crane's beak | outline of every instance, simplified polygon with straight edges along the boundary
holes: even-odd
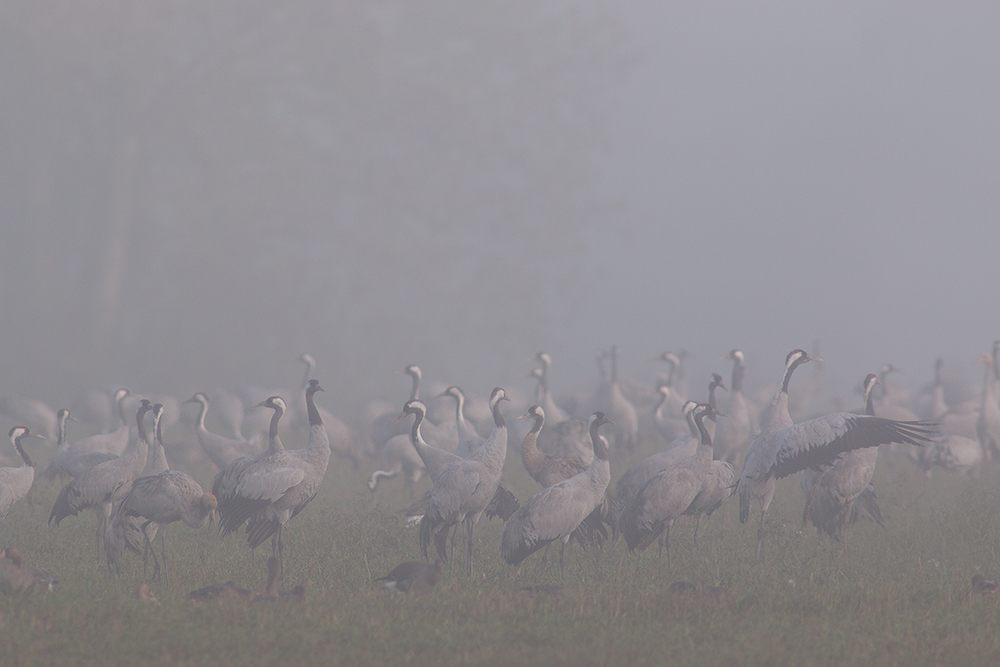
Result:
[[[67,420],[73,421],[75,422],[79,422],[79,420],[71,415],[67,415]]]
[[[26,434],[26,437],[39,438],[37,439],[47,440],[46,436],[44,436],[40,434],[33,433],[29,431],[30,432]]]
[[[807,354],[807,361],[823,362],[823,359],[820,358],[812,355]]]
[[[257,403],[250,406],[251,408],[266,407],[266,401],[262,401],[262,402]],[[191,401],[186,401],[189,402],[193,402]]]

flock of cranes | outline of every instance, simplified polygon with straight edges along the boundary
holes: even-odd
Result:
[[[51,438],[57,445],[41,478],[66,480],[48,516],[53,525],[90,508],[98,515],[98,546],[112,572],[118,572],[126,550],[153,560],[153,577],[168,579],[165,527],[177,521],[197,530],[218,515],[222,536],[243,530],[251,550],[270,540],[279,577],[284,573],[283,527],[317,496],[333,454],[355,466],[371,451],[388,465],[371,473],[367,486],[374,496],[381,482],[402,475],[412,499],[424,474],[433,486],[405,512],[419,526],[417,541],[425,559],[438,558],[433,566],[409,561],[382,578],[393,591],[428,589],[440,578],[442,564],[453,562],[459,529],[464,537],[464,572],[472,577],[475,527],[483,515],[504,520],[499,550],[505,561],[516,567],[539,550],[559,542],[561,576],[570,539],[590,550],[621,534],[629,551],[642,551],[657,540],[670,561],[670,527],[681,516],[692,516],[697,524],[736,494],[741,522],[747,522],[754,502],[760,506],[757,557],[764,558],[767,533],[765,519],[778,479],[798,472],[804,495],[803,520],[835,540],[854,515],[883,523],[872,481],[880,445],[891,446],[929,472],[936,465],[973,473],[1000,452],[999,343],[978,361],[986,367],[979,399],[948,407],[940,363],[935,364],[935,383],[907,408],[899,390],[886,378],[896,370],[889,364],[864,379],[865,413],[836,412],[793,424],[789,381],[799,365],[823,361],[798,348],[787,355],[781,380],[766,406],[757,407],[744,390],[745,358],[737,348],[721,358],[733,363],[728,389],[721,374],[711,374],[704,402],[687,399],[680,354],[665,352],[653,360],[668,364],[668,373],[645,391],[619,381],[617,348],[609,349],[610,370],[590,395],[559,404],[550,387],[552,357],[543,351],[535,355],[536,402],[520,416],[531,423],[515,443],[525,470],[542,488],[521,505],[501,482],[510,438],[504,409],[512,400],[505,388],[495,387],[487,401],[489,430],[466,414],[468,399],[456,385],[433,397],[455,407],[433,410],[420,398],[421,370],[414,364],[401,371],[412,379],[411,393],[401,412],[389,406],[368,410],[364,427],[354,431],[314,402],[320,387],[311,355],[301,355],[306,371],[301,392],[284,397],[275,394],[250,406],[252,412],[272,411],[265,434],[244,436],[245,419],[231,393],[221,395],[226,414],[222,419],[234,437],[213,432],[205,424],[212,402],[204,391],[185,401],[199,406],[192,430],[205,457],[217,470],[209,493],[187,472],[170,467],[161,436],[168,407],[120,388],[112,397],[117,419],[109,430],[71,442],[66,433],[67,421],[76,421],[66,408],[49,415],[40,402],[5,400],[0,405],[7,413],[31,418],[42,435],[18,424],[8,434],[21,466],[0,468],[0,523],[34,483],[34,465],[24,446],[29,438]],[[304,447],[286,450],[278,434],[283,418],[305,425],[308,435]],[[650,438],[666,445],[613,476],[613,461],[635,454]],[[9,547],[4,553],[22,567],[20,553]],[[160,535],[159,555],[153,545]]]

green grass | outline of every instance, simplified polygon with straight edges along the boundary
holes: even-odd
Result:
[[[286,588],[305,583],[309,592],[305,604],[189,603],[185,595],[194,588],[231,579],[243,587],[262,588],[267,547],[252,558],[242,539],[221,540],[216,531],[172,524],[167,531],[171,586],[152,582],[161,604],[149,606],[132,597],[143,576],[140,559],[128,553],[122,577],[112,578],[95,554],[93,514],[68,519],[57,529],[44,525],[58,488],[39,483],[0,527],[0,544],[19,546],[27,562],[45,568],[60,580],[56,592],[40,598],[0,598],[0,665],[152,665],[459,664],[935,665],[994,664],[1000,655],[1000,602],[968,596],[972,574],[998,575],[1000,485],[995,470],[975,480],[939,473],[930,481],[902,461],[882,460],[875,479],[888,529],[861,522],[848,531],[845,543],[834,543],[798,526],[803,498],[795,479],[781,481],[768,515],[769,541],[766,562],[755,561],[755,527],[737,525],[735,500],[702,525],[697,548],[692,545],[693,521],[675,523],[671,566],[654,551],[630,555],[620,539],[601,553],[599,580],[592,557],[570,550],[562,596],[525,594],[523,585],[558,582],[558,552],[553,550],[545,576],[538,575],[539,554],[532,557],[517,572],[499,556],[500,522],[482,522],[476,530],[475,579],[462,575],[461,557],[436,588],[420,596],[395,596],[370,581],[402,561],[420,558],[416,529],[403,529],[394,511],[406,503],[399,479],[384,484],[375,507],[363,485],[363,473],[332,467],[318,499],[286,528]],[[537,490],[511,452],[504,480],[522,501]],[[668,590],[678,580],[726,587],[724,598]],[[629,462],[612,462],[615,473]]]

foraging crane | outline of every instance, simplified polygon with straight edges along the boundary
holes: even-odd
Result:
[[[491,394],[490,405],[494,420],[494,427],[485,444],[473,453],[470,458],[454,462],[445,469],[432,488],[430,502],[420,525],[420,547],[426,559],[432,538],[442,559],[446,560],[444,544],[450,527],[464,522],[466,533],[465,571],[468,576],[472,576],[472,540],[475,525],[495,494],[499,485],[507,449],[507,427],[500,409],[500,404],[508,399],[503,389],[497,386]]]
[[[122,456],[129,443],[130,430],[125,413],[125,401],[131,394],[128,389],[121,388],[116,391],[115,396],[120,421],[117,429],[107,433],[99,433],[76,441],[69,449],[79,451],[100,451],[109,452],[117,456]]]
[[[18,467],[6,467],[0,468],[0,524],[5,519],[13,505],[26,496],[32,485],[35,473],[34,465],[22,446],[22,441],[29,437],[45,439],[42,435],[31,433],[27,427],[21,426],[15,426],[9,430],[10,441],[23,464]]]
[[[149,445],[148,437],[144,424],[145,414],[153,409],[152,403],[143,398],[136,415],[139,436],[135,443],[130,443],[123,454],[119,457],[100,464],[86,471],[69,483],[61,490],[49,516],[49,525],[55,519],[57,527],[66,516],[75,516],[84,509],[93,508],[99,512],[98,551],[104,535],[107,522],[110,517],[113,504],[124,497],[133,481],[138,478],[145,466]]]
[[[564,557],[565,545],[582,522],[605,500],[607,488],[610,481],[610,468],[607,449],[598,432],[599,427],[611,421],[601,412],[595,412],[588,421],[595,457],[587,470],[546,488],[530,498],[504,525],[501,542],[501,554],[507,563],[517,566],[534,552],[556,540],[560,540],[560,578],[564,576]]]
[[[191,528],[199,529],[215,514],[218,504],[214,495],[205,492],[195,480],[181,471],[169,469],[159,473],[138,478],[132,485],[131,489],[122,500],[117,511],[124,517],[133,517],[146,520],[140,525],[140,531],[145,537],[145,549],[152,553],[154,564],[154,577],[158,578],[162,563],[164,580],[168,582],[165,548],[165,525],[177,521],[182,521]],[[161,538],[161,557],[158,562],[147,528],[153,523],[158,524]]]
[[[687,512],[701,491],[703,481],[710,471],[713,463],[712,441],[703,419],[719,412],[707,404],[699,404],[692,413],[701,439],[697,453],[659,472],[648,480],[628,502],[623,509],[619,520],[619,528],[630,551],[643,550],[660,538],[660,552],[666,546],[668,565],[670,559],[669,532],[672,522]]]
[[[817,469],[806,469],[800,472],[800,483],[806,494],[806,506],[802,520],[810,519],[819,532],[839,541],[842,529],[850,516],[855,501],[864,493],[871,495],[866,506],[870,508],[872,518],[877,518],[879,523],[881,518],[871,481],[874,471],[878,454],[878,446],[854,449],[842,455],[832,465]],[[874,416],[873,387],[881,382],[875,374],[868,374],[863,382],[867,416]]]
[[[233,485],[225,490],[225,496],[217,497],[221,529],[224,535],[236,531],[245,523],[248,546],[253,550],[271,536],[276,536],[276,550],[283,573],[283,552],[282,529],[285,523],[304,509],[317,493],[327,470],[330,456],[330,448],[326,430],[314,402],[314,393],[324,390],[314,378],[306,389],[306,402],[310,427],[307,445],[301,449],[283,451],[254,459],[240,471]]]
[[[760,433],[750,445],[736,489],[740,496],[740,521],[745,524],[749,516],[751,502],[757,499],[761,508],[761,518],[758,530],[758,558],[762,556],[764,540],[764,516],[774,494],[776,480],[808,467],[815,467],[833,462],[842,453],[855,449],[896,442],[920,445],[930,440],[935,433],[934,424],[926,422],[899,422],[878,417],[848,413],[833,413],[794,426],[788,411],[788,385],[794,370],[800,365],[817,358],[797,348],[787,355],[782,383],[763,416]]]
[[[728,403],[723,410],[723,414],[716,418],[716,429],[713,439],[716,455],[719,459],[724,460],[735,466],[740,453],[747,446],[752,434],[752,422],[749,408],[743,394],[743,382],[745,373],[744,356],[740,350],[735,349],[721,359],[734,361]]]
[[[11,564],[0,575],[0,590],[5,596],[15,593],[29,594],[51,592],[58,581],[43,570],[23,563],[23,559],[19,549],[12,547],[8,547],[0,551],[0,558],[5,558],[11,560]]]
[[[199,412],[195,427],[196,433],[202,448],[214,464],[221,470],[226,468],[235,460],[241,457],[258,453],[254,447],[244,440],[228,438],[214,433],[208,430],[204,424],[210,403],[208,396],[203,392],[197,392],[183,404],[195,403],[199,404]]]

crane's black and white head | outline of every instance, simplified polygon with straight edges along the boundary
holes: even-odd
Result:
[[[196,392],[190,399],[186,400],[183,404],[195,403],[199,403],[205,406],[208,406],[209,402],[207,395],[203,392]]]
[[[311,369],[315,369],[316,363],[314,357],[307,353],[302,353],[298,359],[301,362]]]
[[[400,415],[396,420],[396,423],[409,415],[416,415],[420,421],[425,417],[427,410],[426,405],[420,399],[414,399],[406,402]]]
[[[436,397],[442,397],[449,396],[454,398],[458,400],[464,401],[464,394],[459,387],[455,386],[450,386],[440,394]]]
[[[507,401],[511,400],[506,396],[504,389],[497,386],[491,393],[489,404],[491,410],[495,409],[498,404],[502,401]]]
[[[880,373],[883,378],[887,375],[891,373],[901,373],[902,371],[894,366],[890,363],[885,363],[880,369]]]
[[[252,405],[251,408],[266,407],[274,410],[283,414],[286,410],[286,405],[283,399],[279,396],[271,396],[263,401]]]
[[[551,367],[551,358],[549,354],[545,352],[538,352],[536,355],[536,359],[546,368]]]
[[[534,405],[529,408],[525,414],[516,419],[528,418],[544,421],[545,415],[543,408],[539,405]]]
[[[671,393],[670,387],[667,385],[662,383],[657,386],[657,391],[662,397],[662,402],[669,400]]]
[[[421,371],[418,365],[412,364],[403,369],[403,373],[409,375],[418,381],[421,379],[422,375]]]
[[[717,387],[727,390],[723,382],[723,379],[721,375],[717,373],[712,373],[711,380],[709,386],[709,390],[710,392]]]
[[[698,403],[692,400],[687,400],[682,406],[681,412],[685,417],[692,413],[692,411],[697,407]]]
[[[115,393],[115,399],[116,403],[121,403],[125,397],[126,397],[132,394],[128,389],[124,388],[119,388]]]
[[[44,439],[44,436],[37,434],[31,433],[29,429],[23,426],[15,426],[10,429],[9,434],[8,433],[11,442],[16,446],[23,438],[30,437]]]
[[[739,365],[742,365],[744,362],[744,356],[741,350],[737,349],[733,349],[728,354],[721,358],[721,360],[731,360],[735,362]]]
[[[315,393],[319,391],[325,391],[320,385],[318,380],[314,379],[311,379],[308,384],[306,390],[306,394],[311,394]]]

